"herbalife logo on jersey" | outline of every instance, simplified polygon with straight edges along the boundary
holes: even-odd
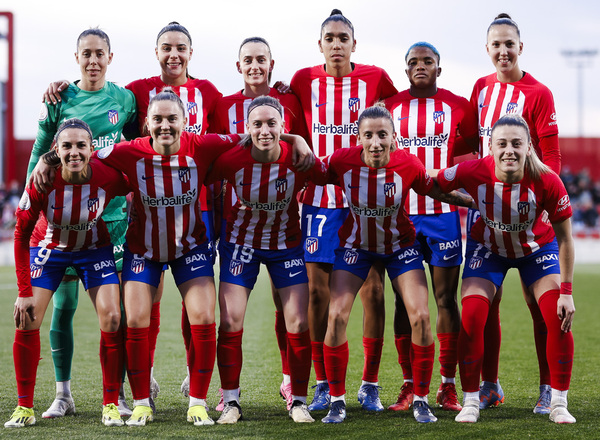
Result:
[[[141,196],[142,203],[150,207],[168,207],[177,206],[188,205],[192,203],[196,200],[197,192],[196,188],[193,188],[183,194],[170,197],[166,196],[158,197],[156,198],[145,195]]]
[[[360,98],[349,98],[348,103],[348,108],[353,112],[357,112],[360,108]]]
[[[276,191],[280,193],[284,193],[287,191],[288,185],[288,180],[284,178],[279,178],[281,179],[277,179],[275,183]]]
[[[118,111],[114,110],[109,110],[108,113],[108,119],[111,124],[115,125],[118,123],[119,119]]]
[[[187,166],[186,168],[182,168],[178,170],[178,172],[179,180],[184,183],[185,183],[189,181],[191,177],[191,173],[189,168]]]
[[[88,201],[88,210],[91,212],[95,212],[99,209],[100,203],[99,198],[90,198]]]

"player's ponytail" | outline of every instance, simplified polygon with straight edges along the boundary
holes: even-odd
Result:
[[[345,24],[351,31],[352,39],[354,39],[354,29],[353,25],[349,19],[345,17],[339,9],[333,9],[329,17],[324,20],[321,26],[321,36],[323,33],[324,27],[331,22],[340,22]]]

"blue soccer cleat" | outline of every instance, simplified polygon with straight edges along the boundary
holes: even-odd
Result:
[[[504,393],[502,388],[499,383],[499,381],[495,383],[486,381],[483,381],[480,387],[479,393],[480,401],[479,408],[484,409],[494,407],[499,405],[504,402]]]
[[[540,385],[539,390],[540,388],[540,393],[539,398],[533,410],[533,414],[550,414],[551,410],[551,402],[552,394],[550,385]]]
[[[420,423],[426,423],[437,422],[437,419],[432,412],[430,407],[426,402],[418,400],[413,402],[413,413],[416,421]]]
[[[319,383],[311,388],[315,388],[314,396],[312,402],[308,407],[309,411],[314,411],[325,410],[329,409],[330,405],[330,394],[329,384],[326,382],[322,383]]]
[[[365,384],[360,387],[358,391],[358,400],[364,410],[369,411],[379,412],[385,410],[380,400],[379,395],[380,386]]]
[[[332,403],[329,411],[327,415],[322,420],[323,423],[341,423],[345,420],[346,416],[346,409],[345,402],[340,400],[341,401],[336,401]]]

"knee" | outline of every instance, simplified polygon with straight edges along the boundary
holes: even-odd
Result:
[[[458,304],[456,296],[456,292],[448,289],[444,289],[436,292],[436,304],[438,309],[444,309],[450,311],[458,311]]]
[[[113,332],[117,331],[120,325],[121,321],[121,316],[119,308],[114,310],[110,310],[103,313],[100,320],[100,326],[103,331],[109,332]]]
[[[418,310],[413,313],[411,317],[411,323],[412,331],[416,334],[422,335],[427,334],[430,330],[430,318],[429,313],[427,309],[421,309],[423,310]]]

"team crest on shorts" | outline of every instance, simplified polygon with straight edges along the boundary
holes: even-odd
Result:
[[[360,108],[360,98],[349,98],[348,103],[348,108],[353,112],[357,112]]]
[[[470,269],[475,270],[481,267],[482,265],[483,259],[480,257],[472,257],[469,262],[469,265]]]
[[[89,199],[88,200],[88,210],[91,212],[95,212],[99,209],[99,205],[100,203],[99,198],[91,198]]]
[[[145,267],[145,259],[141,258],[134,258],[131,263],[131,271],[136,274],[139,274],[143,272]]]
[[[182,168],[178,170],[178,172],[179,180],[184,183],[185,183],[189,181],[191,177],[191,173],[189,168],[187,166],[186,168]]]
[[[386,197],[393,197],[396,193],[396,183],[392,182],[390,183],[385,183],[384,186],[384,192]]]
[[[230,263],[229,269],[230,273],[234,276],[236,276],[240,275],[243,271],[244,264],[242,261],[236,260],[232,260]]]
[[[194,115],[197,114],[198,110],[198,106],[197,104],[192,102],[188,102],[187,105],[188,114],[190,115]]]
[[[43,267],[38,265],[32,264],[30,266],[30,273],[31,279],[35,279],[40,277],[41,276],[43,271]]]
[[[318,239],[316,238],[307,238],[305,244],[306,251],[311,254],[314,254],[318,249],[319,248],[318,243]]]
[[[436,124],[440,124],[444,122],[445,120],[445,112],[443,111],[434,111],[433,115],[433,119]]]
[[[285,193],[287,191],[288,185],[288,180],[284,178],[281,178],[276,180],[275,185],[277,192],[281,193]]]
[[[354,250],[346,250],[343,258],[346,263],[346,264],[351,265],[355,264],[357,262],[358,258],[358,254],[359,253]]]
[[[518,112],[518,108],[519,106],[517,102],[509,102],[507,105],[506,110],[506,114],[515,114]]]
[[[530,211],[530,206],[529,202],[518,202],[518,210],[519,214],[524,215],[528,214]]]
[[[109,110],[108,113],[108,118],[110,123],[114,125],[115,125],[118,123],[119,119],[118,111],[116,110]]]

